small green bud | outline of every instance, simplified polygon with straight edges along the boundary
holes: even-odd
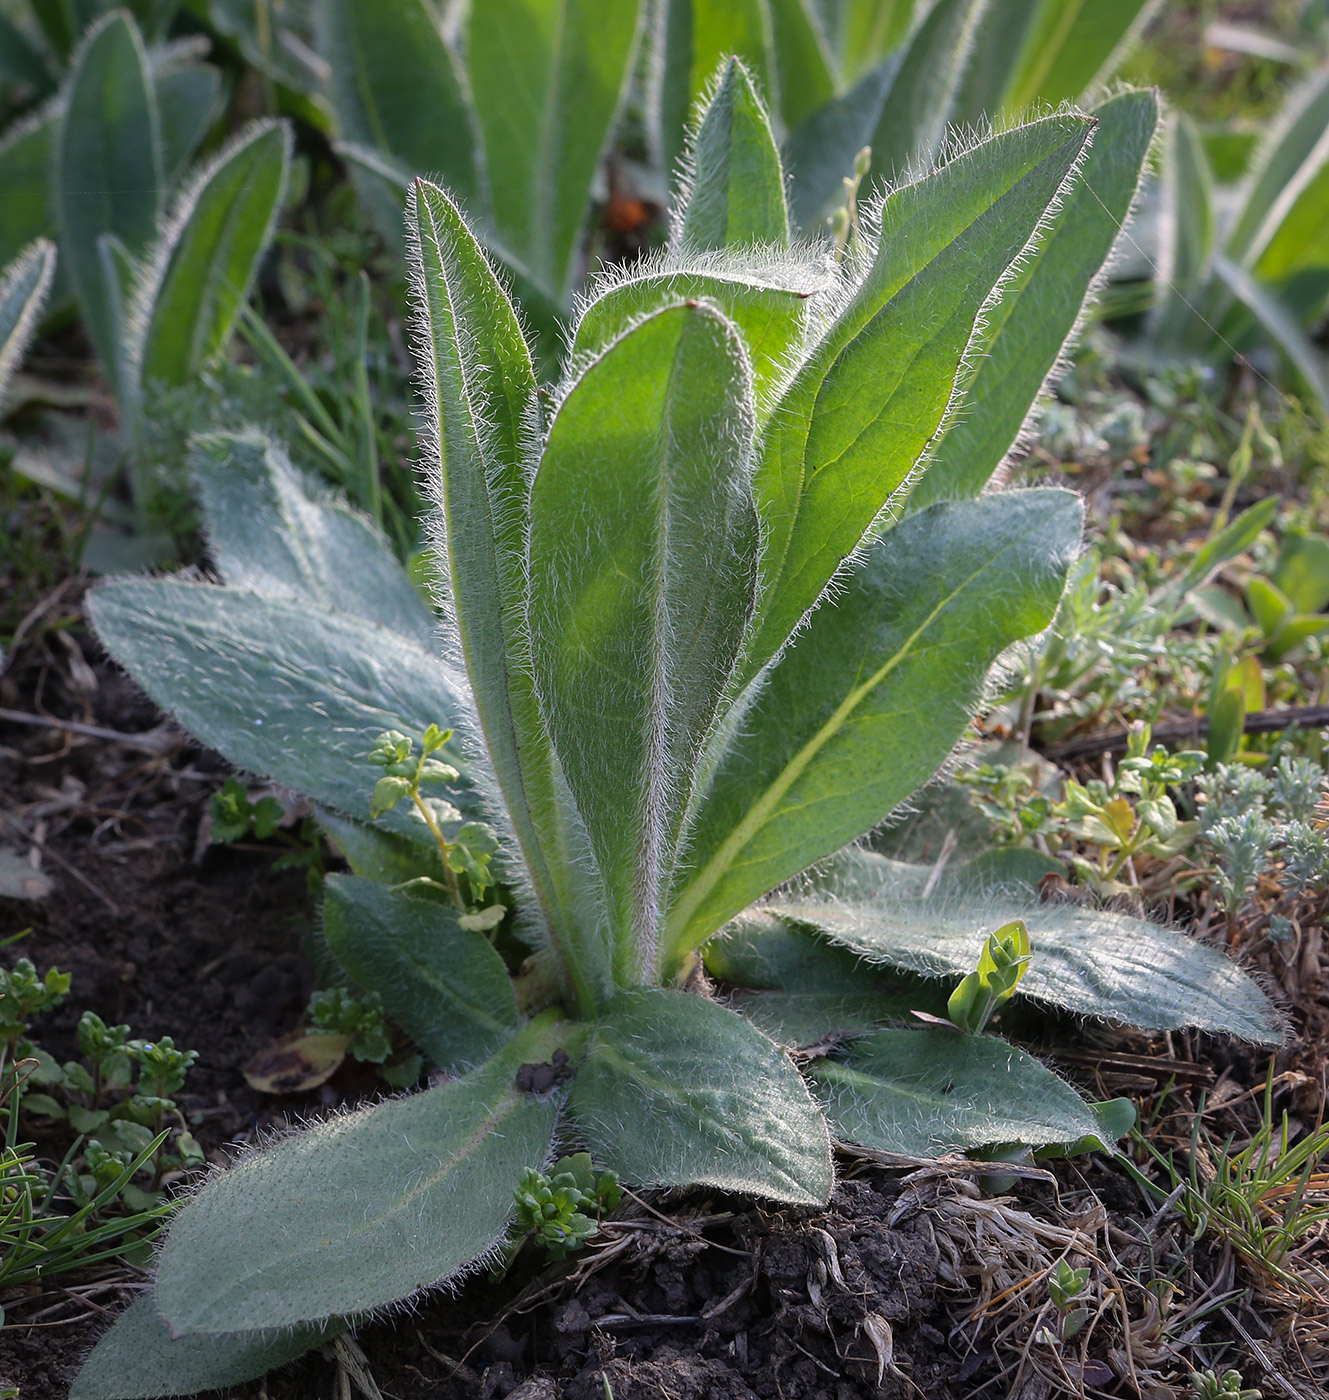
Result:
[[[452,729],[442,730],[435,724],[431,723],[424,732],[423,739],[423,751],[426,756],[443,747],[452,737],[453,733]]]
[[[853,171],[857,181],[861,181],[869,173],[871,165],[871,147],[866,145],[859,150],[854,159]]]
[[[401,800],[410,794],[411,784],[405,777],[385,776],[376,783],[370,801],[370,818],[375,819],[387,812],[393,810]]]
[[[370,752],[370,760],[379,766],[386,768],[393,764],[402,762],[408,759],[412,751],[413,743],[407,735],[395,730],[389,730],[379,735]]]

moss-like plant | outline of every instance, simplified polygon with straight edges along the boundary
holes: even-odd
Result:
[[[991,868],[922,872],[853,847],[947,760],[1003,651],[1050,624],[1081,536],[1080,500],[1062,489],[982,493],[1056,361],[1132,198],[1157,117],[1152,94],[1123,94],[1090,115],[1056,114],[1002,131],[867,204],[845,247],[790,246],[780,156],[745,71],[732,66],[701,122],[669,254],[595,287],[571,327],[567,375],[552,400],[539,389],[518,317],[465,219],[442,189],[418,181],[408,210],[446,648],[439,658],[433,619],[366,521],[306,494],[278,452],[252,435],[202,439],[194,464],[221,587],[166,578],[105,584],[90,605],[101,639],[151,695],[235,763],[309,793],[356,871],[326,881],[326,940],[353,984],[374,994],[445,1076],[424,1092],[339,1116],[246,1157],[184,1204],[161,1252],[155,1286],[102,1341],[75,1390],[78,1399],[171,1394],[252,1376],[347,1324],[478,1267],[508,1239],[517,1185],[569,1147],[631,1186],[703,1185],[784,1202],[823,1203],[831,1190],[833,1137],[907,1153],[1102,1141],[1107,1123],[1047,1066],[981,1028],[1007,997],[1150,1027],[1196,1026],[1269,1041],[1277,1021],[1259,989],[1217,951],[1144,921],[1078,907],[1039,906],[1028,886],[995,888]],[[477,818],[496,828],[493,872],[513,911],[507,944],[474,919],[450,851]],[[910,1010],[943,1012],[953,984],[976,972],[953,1027],[909,1022]],[[787,1052],[835,1034],[842,1048],[795,1062]],[[749,990],[727,1003],[709,978]],[[535,950],[517,971],[511,937]],[[406,785],[374,800],[384,775]]]

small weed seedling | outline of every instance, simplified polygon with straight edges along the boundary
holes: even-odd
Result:
[[[622,1198],[622,1189],[614,1172],[595,1173],[589,1153],[578,1153],[558,1159],[547,1175],[530,1168],[515,1187],[516,1212],[513,1227],[513,1240],[518,1243],[530,1239],[553,1259],[558,1260],[581,1249],[598,1231],[602,1217],[616,1209]]]

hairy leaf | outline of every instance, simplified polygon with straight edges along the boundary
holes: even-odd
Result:
[[[55,272],[56,248],[49,240],[41,239],[34,242],[0,273],[0,406],[9,379],[16,370],[35,327]]]
[[[1002,1143],[1037,1145],[1072,1143],[1097,1132],[1098,1124],[1088,1104],[1066,1082],[1023,1051],[992,1036],[953,1033],[930,1029],[886,1029],[852,1043],[841,1058],[816,1061],[809,1072],[837,1137],[880,1151],[927,1157]]]
[[[513,1088],[514,1075],[524,1060],[540,1060],[556,1045],[555,1030],[543,1022],[533,1024],[481,1069],[421,1093],[330,1119],[252,1155],[210,1180],[174,1219],[161,1252],[157,1278],[157,1306],[177,1336],[288,1327],[387,1306],[456,1275],[485,1257],[503,1237],[512,1212],[512,1191],[524,1170],[547,1162],[558,1104],[554,1095],[543,1099]]]
[[[411,641],[422,650],[433,651],[436,631],[432,614],[373,523],[340,500],[313,496],[282,449],[260,434],[251,432],[203,434],[192,439],[190,463],[202,508],[211,561],[225,582],[233,588],[290,600],[304,600],[319,610],[359,617]]]
[[[853,298],[796,373],[772,417],[757,476],[758,500],[764,521],[762,626],[748,649],[747,676],[753,675],[775,655],[915,467],[946,412],[979,312],[1057,199],[1088,140],[1092,121],[1078,117],[1051,117],[1018,127],[978,145],[924,180],[891,193],[884,202],[875,256]]]
[[[366,816],[375,773],[366,757],[377,735],[388,728],[419,734],[431,723],[454,728],[466,708],[460,679],[418,643],[353,614],[321,608],[310,602],[164,579],[106,583],[90,597],[89,612],[103,645],[158,705],[175,715],[183,726],[238,767],[271,778],[349,815]],[[428,844],[426,827],[394,812],[383,823]],[[467,790],[449,794],[459,807],[475,814],[474,795]]]
[[[254,122],[197,174],[177,204],[170,224],[151,261],[138,295],[135,356],[138,381],[176,387],[192,381],[204,364],[222,349],[252,288],[284,196],[291,151],[291,135],[285,123]]]
[[[534,368],[513,307],[456,207],[443,192],[421,180],[413,190],[408,209],[422,336],[418,351],[434,429],[425,453],[430,484],[442,517],[448,605],[469,676],[491,760],[542,907],[560,942],[569,940],[577,948],[566,965],[584,1005],[609,983],[609,970],[594,941],[594,922],[578,904],[579,840],[534,690],[526,628],[526,529],[530,507],[530,447],[540,423]]]
[[[162,204],[163,166],[160,121],[145,51],[136,26],[124,11],[114,11],[90,30],[76,54],[55,135],[52,174],[53,207],[65,264],[96,350],[112,377],[120,375],[120,325],[114,320],[112,295],[106,284],[98,240],[111,234],[135,257],[143,255],[154,237]]]
[[[963,411],[950,422],[910,500],[912,509],[940,500],[978,495],[1011,448],[1038,393],[1073,334],[1095,276],[1109,254],[1131,207],[1158,120],[1158,98],[1154,92],[1131,92],[1112,99],[1092,112],[1099,125],[1079,182],[1067,196],[1051,227],[1018,269],[997,304],[989,309],[978,341],[974,373],[966,383]]]
[[[477,137],[460,66],[444,40],[431,0],[321,0],[317,10],[319,51],[328,64],[330,82],[329,94],[341,139],[385,153],[410,176],[440,176],[474,214],[479,214],[482,189]],[[399,206],[387,231],[395,238],[400,226]]]
[[[840,0],[830,13],[838,18],[838,31],[836,46],[846,78],[853,79],[864,68],[897,48],[908,33],[915,17],[916,0]]]
[[[492,182],[492,210],[497,237],[504,250],[555,302],[567,302],[575,271],[575,260],[593,181],[609,139],[631,71],[641,5],[635,0],[604,5],[592,0],[488,0],[471,8],[466,47],[471,87]]]
[[[754,244],[788,246],[789,226],[780,156],[768,118],[744,65],[735,57],[726,66],[718,86],[700,121],[690,152],[691,177],[683,192],[685,201],[679,215],[677,241],[702,251]]]
[[[512,985],[501,958],[483,934],[460,927],[455,911],[403,889],[388,889],[373,880],[334,874],[325,881],[324,925],[330,949],[357,986],[380,995],[393,1020],[412,1037],[433,1064],[454,1072],[491,1056],[517,1032],[518,1016]]]
[[[569,393],[552,425],[533,491],[531,537],[531,632],[537,681],[557,751],[600,864],[616,935],[615,976],[627,980],[655,980],[653,940],[693,771],[733,669],[752,604],[758,529],[749,486],[753,388],[745,355],[732,324],[702,302],[665,309],[642,322],[590,365]]]
[[[147,1400],[151,1397],[169,1397],[227,1386],[258,1378],[274,1368],[296,1359],[345,1329],[337,1322],[278,1331],[172,1338],[169,1327],[157,1311],[155,1299],[151,1294],[139,1297],[104,1334],[82,1368],[70,1392],[70,1400]]]
[[[1002,895],[917,897],[901,879],[894,862],[860,853],[854,890],[828,896],[780,897],[764,906],[771,914],[809,926],[867,960],[936,978],[960,977],[972,969],[989,933],[1006,922],[1022,918],[1029,929],[1033,957],[1017,994],[1087,1016],[1100,1016],[1151,1029],[1168,1030],[1191,1026],[1266,1044],[1281,1040],[1279,1018],[1258,986],[1222,953],[1178,931],[1122,914],[1070,905],[1034,905]]]
[[[755,399],[759,410],[770,408],[777,388],[801,340],[807,322],[810,299],[830,287],[829,279],[804,266],[792,263],[783,268],[710,267],[703,263],[691,271],[686,264],[680,270],[652,272],[605,286],[587,301],[577,322],[572,347],[574,359],[600,354],[641,316],[685,300],[705,299],[716,304],[738,329],[752,366]]]
[[[991,665],[1005,646],[1046,626],[1055,611],[1080,531],[1080,499],[1067,491],[1037,490],[933,507],[910,517],[872,546],[833,604],[821,608],[773,669],[725,757],[699,810],[669,923],[669,957],[677,959],[755,899],[878,824],[933,774],[962,733]]]
[[[586,1055],[579,1067],[568,1100],[576,1140],[589,1150],[597,1166],[612,1168],[630,1184],[672,1186],[699,1184],[796,1203],[821,1204],[829,1197],[832,1177],[826,1126],[797,1071],[782,1052],[734,1013],[703,997],[682,992],[644,989],[620,992],[591,1029]]]

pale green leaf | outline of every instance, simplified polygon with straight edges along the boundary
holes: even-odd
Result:
[[[778,897],[765,907],[771,913],[809,926],[867,960],[936,978],[960,977],[971,971],[990,932],[1013,919],[1023,919],[1029,929],[1032,957],[1018,995],[1088,1016],[1098,1016],[1149,1029],[1168,1030],[1190,1027],[1235,1035],[1260,1044],[1277,1044],[1281,1038],[1280,1019],[1258,985],[1221,952],[1173,929],[1121,914],[1074,905],[1036,905],[1004,895],[918,897],[903,886],[894,863],[862,854],[856,895]]]
[[[789,245],[789,226],[780,156],[767,114],[742,61],[732,57],[726,66],[713,96],[703,113],[689,152],[690,177],[684,182],[674,241],[702,251],[746,245]]]
[[[566,303],[576,272],[576,259],[593,183],[615,124],[631,71],[642,4],[634,0],[605,5],[593,0],[489,0],[471,7],[466,42],[471,91],[479,121],[491,183],[492,214],[498,243],[556,303]]]
[[[1049,0],[1040,0],[1022,46],[1020,59],[1003,94],[1002,104],[1007,110],[1021,111],[1039,102],[1051,105],[1075,100],[1110,76],[1136,36],[1162,0]]]
[[[403,889],[394,890],[358,876],[332,875],[325,882],[324,925],[329,947],[350,978],[362,989],[379,994],[392,1020],[407,1032],[434,1065],[456,1072],[494,1054],[518,1029],[518,1016],[511,980],[498,953],[482,933],[461,929],[455,911]]]
[[[441,857],[436,849],[367,821],[349,818],[324,806],[315,808],[315,815],[320,827],[341,852],[354,874],[385,885],[395,885],[423,877],[445,884],[446,876]]]
[[[142,1400],[192,1394],[255,1379],[305,1353],[345,1329],[336,1322],[281,1331],[181,1337],[173,1340],[167,1325],[158,1312],[153,1295],[140,1296],[102,1337],[79,1373],[70,1392],[70,1400]]]
[[[140,387],[154,382],[173,388],[192,382],[204,365],[222,350],[254,283],[283,200],[291,153],[291,134],[285,123],[259,122],[247,127],[196,175],[178,201],[163,238],[148,263],[131,321],[136,339],[131,353]]]
[[[945,415],[981,309],[1057,199],[1085,147],[1093,124],[1087,118],[1059,115],[1017,127],[976,146],[925,179],[890,193],[882,208],[876,250],[855,295],[798,369],[772,416],[755,480],[764,524],[761,627],[748,648],[746,676],[754,675],[775,655],[913,471]]]
[[[837,1137],[879,1151],[913,1156],[936,1157],[979,1147],[1010,1143],[1037,1146],[1075,1142],[1097,1132],[1098,1123],[1086,1101],[1062,1079],[1023,1051],[992,1036],[951,1033],[939,1028],[886,1029],[851,1044],[840,1059],[816,1061],[808,1072]]]
[[[56,248],[49,240],[40,239],[28,246],[0,274],[0,406],[9,379],[16,370],[36,325],[55,272]]]
[[[406,176],[440,176],[475,215],[482,213],[483,182],[479,164],[477,135],[460,64],[444,40],[435,8],[428,0],[321,0],[316,13],[318,46],[330,74],[329,96],[342,140],[379,151],[404,170]],[[384,231],[395,239],[401,226],[400,204]]]
[[[860,566],[846,577],[836,599],[817,611],[774,668],[739,728],[699,810],[669,920],[669,954],[675,960],[760,896],[880,823],[895,807],[929,779],[961,736],[993,661],[1010,644],[1049,625],[1080,535],[1080,499],[1067,491],[1037,490],[933,507],[908,518],[869,548]]]
[[[534,1023],[496,1057],[470,1074],[409,1097],[338,1116],[252,1154],[208,1181],[174,1218],[159,1257],[156,1300],[175,1335],[283,1328],[388,1306],[474,1266],[501,1242],[512,1214],[514,1188],[524,1169],[547,1162],[559,1102],[516,1090],[513,1077],[523,1061],[544,1059],[558,1042],[550,1026]]]
[[[765,263],[748,268],[740,264],[684,260],[678,268],[650,271],[594,289],[583,306],[574,332],[572,355],[577,360],[601,353],[640,317],[681,301],[706,299],[716,304],[738,329],[752,366],[755,398],[760,417],[770,406],[804,334],[813,297],[831,288],[832,281],[821,269],[795,262],[773,268]]]
[[[124,11],[114,11],[90,30],[76,54],[55,133],[52,172],[53,209],[64,262],[93,342],[104,365],[113,376],[118,372],[120,326],[115,322],[98,245],[104,234],[118,239],[133,257],[143,256],[155,235],[162,204],[163,159],[159,116],[145,52],[136,26]]]
[[[557,752],[599,861],[616,938],[615,977],[656,980],[654,937],[696,762],[733,670],[752,605],[758,530],[750,489],[750,450],[754,419],[750,369],[733,325],[702,302],[659,311],[612,345],[575,383],[551,426],[532,496],[530,625],[537,682]]]
[[[930,165],[941,148],[955,97],[968,59],[985,0],[937,0],[922,23],[911,36],[879,110],[869,142],[872,149],[871,178],[896,182]]]
[[[1040,13],[1040,0],[987,0],[975,33],[971,54],[952,105],[950,119],[955,124],[977,129],[984,122],[999,118],[1006,108],[1005,96],[1020,65],[1031,28]]]
[[[303,598],[285,598],[163,579],[118,581],[102,585],[89,599],[89,614],[105,647],[152,699],[204,743],[222,753],[236,767],[271,778],[351,816],[366,816],[376,773],[366,756],[378,735],[389,728],[419,734],[431,723],[454,728],[467,711],[461,680],[415,641],[353,614],[327,609]],[[427,828],[401,812],[383,819],[386,825],[428,843]],[[448,796],[469,815],[479,813],[470,789],[456,789]]]
[[[557,935],[577,943],[579,953],[566,964],[584,1003],[593,999],[592,982],[609,982],[593,937],[594,921],[579,907],[579,837],[558,777],[550,740],[534,691],[526,624],[526,530],[530,507],[530,445],[541,427],[535,373],[514,309],[458,210],[442,191],[422,180],[414,187],[408,210],[421,332],[418,349],[433,429],[426,451],[426,470],[442,518],[448,603],[492,763],[544,914]]]
[[[393,554],[390,545],[373,523],[338,499],[312,494],[282,449],[257,432],[198,434],[191,441],[190,464],[200,501],[211,562],[225,582],[235,588],[290,600],[304,599],[324,610],[348,614],[382,626],[428,651],[434,648],[436,627],[433,615]]]
[[[976,348],[974,375],[966,381],[963,409],[948,425],[909,501],[913,509],[943,499],[978,495],[1015,441],[1035,398],[1073,334],[1092,285],[1128,216],[1159,117],[1157,94],[1137,91],[1113,98],[1092,112],[1099,124],[1077,185],[1071,190],[1040,243],[1025,258],[995,306],[989,308]]]
[[[734,1013],[701,996],[673,991],[643,989],[619,993],[591,1029],[587,1052],[577,1071],[568,1100],[572,1137],[590,1152],[597,1167],[613,1169],[632,1186],[702,1185],[794,1203],[821,1204],[829,1197],[832,1178],[827,1128],[798,1072],[780,1050]]]

